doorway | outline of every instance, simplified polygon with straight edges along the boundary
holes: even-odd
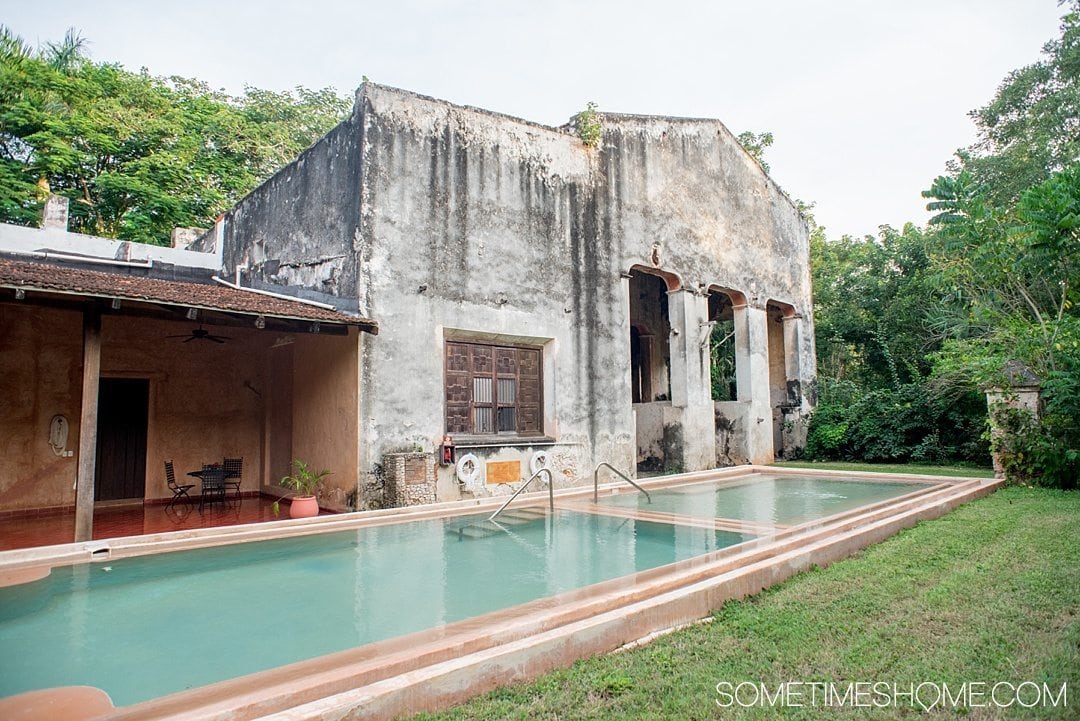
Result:
[[[99,395],[95,484],[95,502],[144,499],[145,491],[149,382],[145,379],[102,378],[99,387]]]

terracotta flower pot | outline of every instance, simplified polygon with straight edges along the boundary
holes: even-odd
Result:
[[[318,515],[319,509],[317,498],[313,495],[309,496],[298,496],[291,499],[290,508],[290,518],[300,518],[313,517]]]

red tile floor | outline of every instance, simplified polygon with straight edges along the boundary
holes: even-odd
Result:
[[[103,539],[180,530],[227,526],[277,520],[288,518],[287,504],[283,504],[281,516],[275,516],[272,510],[273,499],[262,497],[249,497],[225,506],[215,504],[205,507],[201,513],[197,503],[170,506],[160,505],[128,505],[99,507],[95,509],[93,524],[93,539]],[[74,536],[75,518],[73,513],[28,517],[9,517],[0,519],[0,551],[72,542]]]

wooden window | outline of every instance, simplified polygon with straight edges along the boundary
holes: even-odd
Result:
[[[446,432],[450,434],[489,435],[507,434],[526,435],[542,435],[542,409],[541,349],[537,348],[498,346],[454,341],[445,343]]]

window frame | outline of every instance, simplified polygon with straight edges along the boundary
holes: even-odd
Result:
[[[443,369],[444,432],[450,436],[495,441],[512,441],[516,439],[540,440],[544,438],[544,350],[542,345],[525,343],[498,342],[460,338],[445,338],[443,346]],[[498,355],[499,350],[505,351],[512,350],[515,354],[513,379],[515,400],[513,404],[500,403],[498,388],[500,379],[507,380],[512,375],[499,370]],[[535,387],[536,402],[528,402],[529,392],[523,393],[523,378],[526,383],[533,379],[527,374],[523,376],[521,350],[535,353],[536,364]],[[472,351],[476,347],[491,348],[491,372],[475,373]],[[491,378],[491,402],[476,403],[475,392],[475,378]],[[475,410],[478,406],[491,408],[492,431],[487,432],[477,432]],[[452,374],[458,378],[464,376],[464,386],[468,396],[468,403],[451,401],[451,388]],[[515,427],[513,431],[498,431],[499,407],[514,409]],[[451,370],[451,350],[455,346],[468,348],[466,370]],[[452,430],[451,407],[466,408],[467,430]],[[536,430],[522,430],[527,423],[523,410],[534,409]]]

